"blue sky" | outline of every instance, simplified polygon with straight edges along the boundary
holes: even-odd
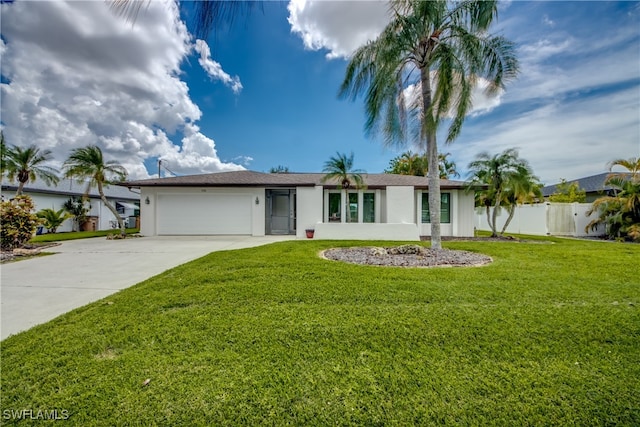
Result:
[[[157,158],[178,175],[246,168],[265,172],[279,164],[300,172],[320,172],[325,161],[337,152],[354,153],[356,166],[371,173],[384,171],[390,159],[409,147],[383,147],[380,139],[367,139],[363,133],[364,111],[362,102],[339,100],[337,95],[350,52],[382,29],[387,19],[385,2],[301,1],[269,2],[203,42],[190,35],[185,9],[170,1],[152,1],[133,25],[114,15],[103,2],[18,1],[2,5],[2,128],[9,143],[24,145],[35,143],[54,152],[54,165],[60,165],[72,148],[97,143],[108,156],[126,166],[133,179],[157,175]],[[450,152],[464,178],[466,165],[482,150],[493,154],[515,146],[545,184],[553,184],[561,178],[572,179],[605,171],[608,160],[640,156],[640,2],[531,2],[501,2],[499,18],[492,30],[517,42],[522,74],[497,98],[478,97],[459,138],[450,146],[440,145],[440,151]]]

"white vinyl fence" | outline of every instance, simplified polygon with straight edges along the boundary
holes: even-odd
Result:
[[[599,236],[604,234],[604,226],[594,230],[585,231],[586,225],[596,217],[595,213],[587,217],[586,213],[591,207],[591,203],[552,203],[546,202],[538,204],[517,206],[512,220],[506,230],[507,233],[538,235],[551,235],[581,237],[588,236]],[[490,231],[485,208],[476,208],[476,229]],[[500,209],[497,218],[497,226],[498,232],[502,229],[508,217],[507,209]]]

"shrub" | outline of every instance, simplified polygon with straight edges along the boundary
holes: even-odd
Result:
[[[25,195],[20,195],[9,201],[2,201],[0,204],[0,245],[3,250],[10,250],[22,246],[31,239],[40,223],[40,219],[33,212],[34,208],[34,204],[31,198]]]
[[[49,233],[56,233],[58,227],[62,225],[65,221],[74,215],[64,211],[66,210],[63,208],[57,211],[48,207],[37,212],[36,215],[41,218],[42,222],[47,229]]]
[[[549,197],[549,202],[566,203],[573,203],[575,202],[582,203],[586,202],[586,191],[578,186],[578,182],[568,183],[566,180],[562,179],[560,183],[556,187],[556,192]]]

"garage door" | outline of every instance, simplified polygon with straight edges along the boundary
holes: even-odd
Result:
[[[221,195],[199,194],[169,194],[165,195],[159,194],[158,198],[157,217],[157,231],[159,235],[219,235],[252,234],[251,204],[252,198],[247,195]]]

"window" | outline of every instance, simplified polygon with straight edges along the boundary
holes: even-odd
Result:
[[[349,200],[349,222],[358,222],[358,194],[356,193],[350,193],[348,194]]]
[[[363,193],[363,223],[375,223],[375,193]]]
[[[329,193],[329,222],[341,222],[341,193]]]
[[[450,193],[441,193],[441,223],[451,223]],[[426,193],[422,193],[422,223],[430,223],[429,200],[428,193],[424,192]]]

